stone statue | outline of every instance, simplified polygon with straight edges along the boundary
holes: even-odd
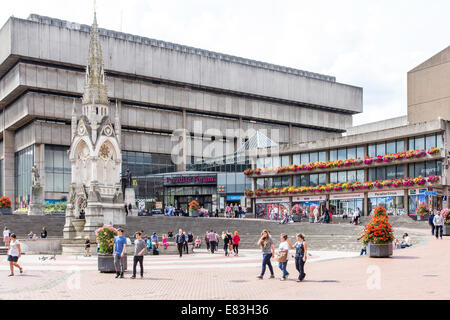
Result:
[[[33,165],[32,169],[31,172],[32,170],[33,181],[33,185],[39,185],[40,183],[40,178],[39,169],[35,166],[37,165]]]
[[[132,175],[130,171],[128,170],[130,169],[127,169],[126,174],[127,181],[127,185],[128,187],[132,187],[133,186],[132,179]]]

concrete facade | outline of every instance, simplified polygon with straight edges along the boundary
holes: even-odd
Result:
[[[362,112],[362,88],[336,82],[334,77],[290,68],[123,33],[99,29],[106,78],[107,94],[111,104],[118,103],[122,128],[121,148],[125,151],[170,155],[177,144],[183,146],[179,154],[184,163],[190,163],[190,158],[207,158],[203,151],[214,141],[221,140],[223,153],[233,153],[250,134],[258,130],[281,144],[325,138],[337,135],[352,126],[352,114]],[[31,14],[28,19],[10,18],[0,30],[0,156],[3,161],[1,176],[3,188],[2,193],[12,199],[16,197],[16,171],[14,167],[16,153],[33,145],[34,163],[40,168],[43,184],[46,180],[46,145],[67,146],[71,143],[71,117],[74,104],[80,116],[86,64],[88,60],[89,26]],[[67,193],[47,191],[44,198],[58,200]],[[173,134],[175,129],[185,129],[180,137]],[[186,164],[178,165],[178,170],[185,170]],[[115,118],[115,108],[111,108],[111,117]]]
[[[450,46],[445,49],[415,68],[408,72],[407,80],[408,90],[408,95],[407,99],[408,107],[408,122],[415,123],[435,119],[439,117],[450,121]]]

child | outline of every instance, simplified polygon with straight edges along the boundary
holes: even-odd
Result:
[[[197,236],[196,240],[195,241],[195,248],[200,248],[201,246],[201,241],[200,237]]]
[[[366,243],[365,245],[363,242],[362,248],[360,254],[360,256],[364,255],[362,254],[367,255]],[[361,240],[364,235],[364,232],[362,232],[359,237],[358,240]]]
[[[163,233],[162,242],[164,246],[164,250],[165,248],[166,250],[169,245],[167,240],[167,236],[164,234]]]
[[[85,257],[90,256],[88,257],[92,256],[90,254],[90,241],[88,236],[86,236],[85,239]]]

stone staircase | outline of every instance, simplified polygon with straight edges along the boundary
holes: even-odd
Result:
[[[290,224],[280,225],[276,222],[260,219],[247,218],[243,219],[218,218],[182,217],[167,217],[160,215],[153,216],[127,217],[127,224],[123,226],[126,236],[132,238],[135,231],[144,230],[145,235],[152,235],[155,231],[160,238],[171,229],[175,235],[180,227],[187,232],[192,232],[195,236],[200,236],[204,248],[204,236],[206,232],[212,229],[220,234],[227,230],[233,232],[237,230],[241,238],[240,248],[247,249],[258,249],[257,242],[263,229],[270,230],[276,246],[278,246],[281,233],[287,233],[291,241],[295,241],[295,235],[300,232],[305,235],[311,250],[348,251],[353,251],[361,249],[361,243],[356,239],[363,229],[363,225],[367,224],[371,217],[361,217],[362,225],[356,226],[349,223],[350,220],[343,220],[339,218],[334,218],[333,224],[313,224],[306,221]],[[38,234],[44,225],[47,229],[49,237],[63,237],[64,216],[56,216],[0,215],[0,227],[8,226],[11,231],[17,234],[18,238],[25,238],[30,231]],[[396,237],[400,238],[405,228],[417,229],[428,228],[427,221],[416,221],[406,216],[392,216],[390,221],[394,228]],[[423,238],[422,234],[411,233],[412,238],[415,243]],[[223,248],[222,240],[219,244],[219,249]]]

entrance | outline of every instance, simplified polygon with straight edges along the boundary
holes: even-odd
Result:
[[[212,212],[212,195],[193,195],[189,196],[176,196],[174,197],[175,201],[175,207],[178,208],[182,208],[187,212],[189,207],[189,203],[194,200],[195,200],[200,204],[198,205],[202,206],[209,211],[207,212]]]

